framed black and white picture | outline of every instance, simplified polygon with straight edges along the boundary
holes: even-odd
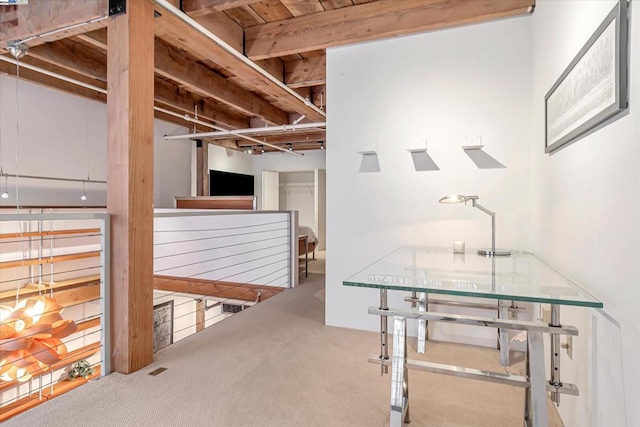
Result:
[[[545,153],[551,153],[585,136],[628,107],[628,8],[626,0],[621,0],[608,15],[545,96]]]
[[[173,342],[173,323],[174,301],[172,300],[154,306],[153,311],[153,329],[154,333],[153,338],[153,351],[154,353],[172,344]]]

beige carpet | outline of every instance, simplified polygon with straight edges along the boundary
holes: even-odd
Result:
[[[324,303],[318,296],[322,295],[324,276],[311,274],[303,285],[273,298],[169,347],[156,354],[156,360],[151,366],[131,375],[114,374],[86,385],[40,406],[7,422],[6,427],[27,426],[280,426],[388,426],[390,377],[380,377],[380,367],[367,363],[367,355],[379,349],[379,334],[324,326]],[[524,389],[418,372],[410,372],[410,396],[411,426],[522,426]],[[427,346],[430,360],[498,371],[498,351],[433,342]],[[555,410],[549,405],[550,425],[561,426]],[[146,374],[159,367],[167,367],[167,371],[155,377]]]

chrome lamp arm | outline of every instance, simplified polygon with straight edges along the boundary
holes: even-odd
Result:
[[[492,242],[491,249],[493,255],[495,252],[495,213],[489,210],[483,206],[476,202],[476,198],[471,198],[472,204],[472,206],[478,209],[491,216],[492,226]]]

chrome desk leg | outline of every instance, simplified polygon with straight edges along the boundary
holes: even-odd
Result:
[[[550,353],[550,367],[551,377],[550,384],[557,388],[562,386],[560,375],[560,335],[552,333],[550,335]],[[550,326],[561,326],[560,319],[560,306],[556,304],[551,304],[551,321]],[[551,400],[559,406],[560,402],[560,394],[557,390],[551,393]]]
[[[418,319],[418,338],[417,353],[421,354],[425,354],[425,348],[427,337],[427,330],[428,322],[423,319]],[[417,294],[418,302],[418,312],[425,312],[427,307],[427,293],[421,292]]]
[[[500,360],[501,366],[509,366],[509,332],[507,329],[499,328],[498,331],[498,343],[500,350]],[[509,319],[509,309],[505,306],[503,300],[498,300],[499,308],[499,319]]]
[[[390,427],[402,427],[403,423],[409,423],[409,401],[408,378],[408,370],[406,362],[407,356],[406,333],[406,319],[403,317],[394,317],[393,332],[393,353],[391,362],[392,366],[391,393],[390,423]]]
[[[543,335],[541,332],[527,331],[527,375],[529,378],[529,386],[526,390],[525,396],[525,425],[533,427],[544,427],[548,426],[548,419],[546,395],[546,384],[544,362],[544,352]]]
[[[388,373],[388,366],[384,366],[384,361],[389,360],[388,349],[388,338],[387,329],[388,327],[387,316],[380,316],[381,350],[380,354],[381,366],[381,375]],[[380,289],[380,310],[388,310],[387,293],[387,289]]]

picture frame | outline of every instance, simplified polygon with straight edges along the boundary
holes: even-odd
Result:
[[[171,300],[160,304],[154,305],[153,310],[153,351],[154,353],[172,344],[173,342],[173,333],[174,301]]]
[[[628,5],[626,0],[620,0],[600,25],[548,92],[545,97],[545,153],[549,154],[567,146],[607,124],[609,120],[628,107]]]

